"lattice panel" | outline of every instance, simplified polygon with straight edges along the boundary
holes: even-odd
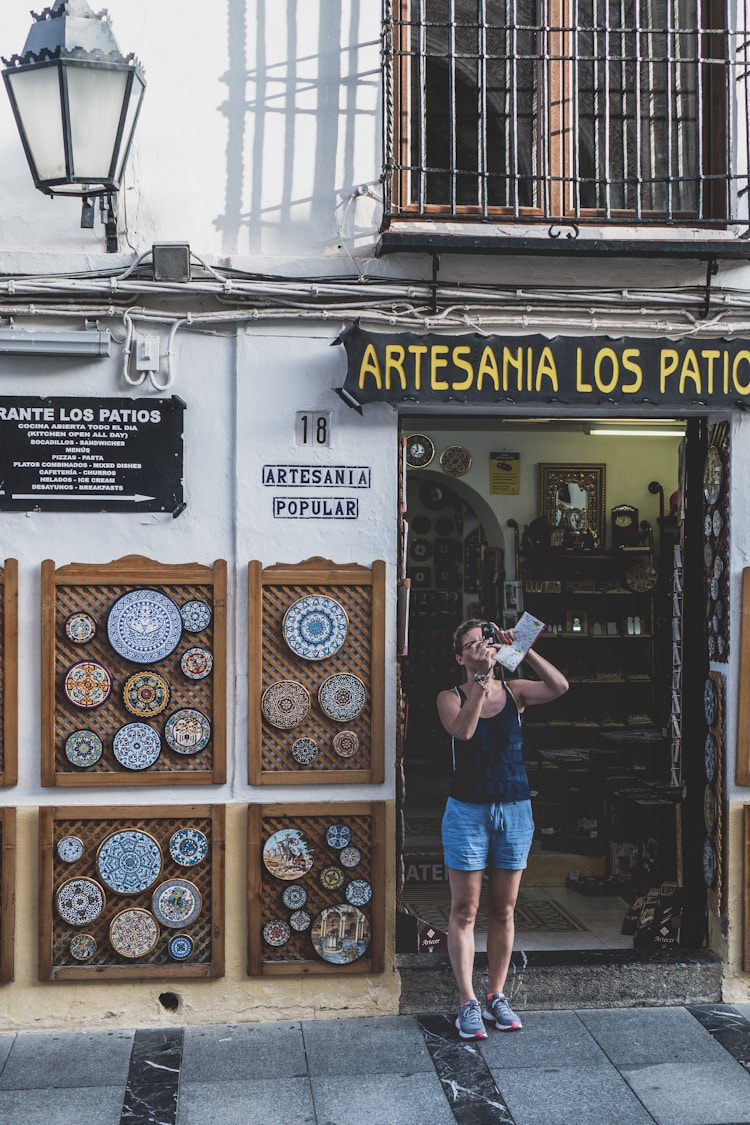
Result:
[[[707,885],[707,900],[709,909],[719,918],[724,908],[724,808],[723,804],[725,760],[725,680],[723,675],[717,672],[711,672],[708,677],[715,687],[716,711],[715,720],[709,727],[708,734],[713,737],[716,749],[716,761],[713,779],[707,780],[704,796],[704,816],[706,832],[706,842],[713,850],[715,876],[713,882]]]
[[[121,817],[101,819],[88,815],[78,815],[75,809],[52,810],[51,838],[47,849],[43,849],[44,860],[52,869],[43,876],[51,882],[51,894],[46,904],[47,918],[40,917],[40,926],[50,924],[48,979],[59,977],[97,978],[105,968],[121,967],[117,975],[145,976],[162,974],[168,966],[171,975],[198,976],[216,976],[217,942],[221,944],[219,963],[223,965],[223,929],[215,930],[216,915],[215,902],[223,903],[223,809],[213,810],[207,805],[170,810],[169,815],[150,815],[126,816],[127,809],[120,809]],[[157,920],[160,936],[152,951],[135,959],[123,956],[110,943],[110,927],[114,918],[123,910],[140,908],[152,913],[152,894],[158,886],[170,879],[187,880],[197,888],[201,901],[200,912],[193,922],[183,927],[168,927]],[[162,860],[161,872],[149,888],[134,894],[118,893],[105,883],[96,864],[99,847],[115,832],[138,830],[150,835],[160,849]],[[101,887],[106,899],[105,907],[96,919],[82,926],[72,925],[60,917],[56,907],[56,897],[59,889],[68,879],[92,878]],[[177,863],[170,854],[170,839],[177,830],[185,827],[195,828],[204,834],[208,842],[206,857],[190,867]],[[80,934],[90,934],[96,942],[96,951],[84,964],[70,952],[71,939]],[[177,962],[169,954],[168,944],[176,934],[187,934],[194,943],[188,960]],[[59,840],[68,837],[78,838],[84,847],[81,857],[73,862],[65,862],[58,853]]]
[[[273,972],[274,968],[299,963],[306,972],[367,972],[380,965],[383,957],[383,904],[382,805],[369,804],[313,806],[310,813],[291,811],[290,806],[264,806],[262,811],[255,807],[251,813],[250,863],[257,868],[259,883],[259,904],[250,902],[250,947],[256,951],[257,972]],[[359,958],[344,966],[327,961],[316,952],[311,936],[313,926],[299,932],[289,924],[294,910],[283,903],[284,888],[300,885],[308,897],[302,908],[309,914],[313,924],[317,916],[327,908],[342,905],[348,909],[347,888],[354,880],[363,880],[373,889],[370,902],[356,905],[368,920],[371,936],[369,945]],[[297,829],[308,841],[314,861],[307,872],[288,879],[277,878],[266,868],[262,856],[263,848],[271,836],[286,829]],[[351,832],[350,848],[356,848],[360,854],[359,862],[349,867],[341,863],[342,850],[327,843],[327,832],[333,827],[343,825]],[[289,939],[281,946],[270,945],[264,938],[264,926],[277,921],[286,922],[290,929]],[[321,873],[333,866],[344,876],[342,886],[329,890],[321,883]],[[259,839],[253,839],[253,821],[255,817]]]
[[[293,680],[303,684],[310,692],[311,708],[303,723],[289,730],[278,729],[263,718],[263,769],[302,769],[306,771],[368,769],[371,763],[371,739],[372,692],[370,687],[372,594],[370,587],[350,586],[329,586],[325,587],[299,586],[266,586],[263,592],[263,642],[264,654],[263,689],[278,680]],[[294,602],[303,597],[322,593],[341,604],[348,617],[347,639],[339,652],[323,660],[307,660],[297,657],[284,643],[282,624],[285,613]],[[346,723],[334,722],[325,715],[318,703],[318,690],[325,679],[339,673],[353,674],[363,682],[367,691],[367,703],[361,714]],[[300,737],[312,738],[318,746],[318,756],[310,765],[298,766],[292,755],[292,744]],[[341,730],[352,730],[359,739],[358,751],[350,758],[341,758],[333,748],[333,737]]]

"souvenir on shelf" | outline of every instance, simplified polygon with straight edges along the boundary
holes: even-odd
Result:
[[[112,684],[110,674],[104,666],[94,661],[81,661],[70,667],[66,672],[63,683],[63,690],[69,702],[78,707],[89,709],[101,706],[109,696]]]
[[[204,601],[196,599],[187,602],[180,607],[180,613],[185,631],[189,633],[196,633],[205,630],[210,624],[212,617],[211,607]]]
[[[113,919],[110,925],[109,936],[110,942],[116,953],[129,959],[135,959],[146,955],[154,949],[159,939],[160,931],[154,918],[147,910],[140,908],[132,908],[120,912]]]
[[[101,738],[94,731],[84,729],[72,732],[68,737],[65,744],[65,753],[67,758],[73,765],[83,768],[92,766],[102,757],[103,745]]]
[[[154,764],[160,756],[161,750],[161,740],[157,731],[146,723],[136,722],[126,724],[117,731],[113,740],[113,752],[116,759],[123,767],[132,770],[143,770]]]
[[[194,708],[185,708],[173,713],[168,719],[165,725],[164,736],[169,747],[177,753],[185,755],[197,754],[208,745],[211,735],[211,726],[210,721],[204,713]]]
[[[355,906],[348,903],[340,903],[325,908],[317,916],[313,922],[311,930],[311,940],[316,953],[324,960],[330,963],[344,965],[352,962],[363,956],[369,946],[370,938],[370,925],[366,915]]]
[[[180,665],[183,673],[189,680],[198,681],[203,680],[211,673],[213,666],[213,654],[207,649],[196,646],[187,650],[181,655]]]
[[[346,673],[339,673],[328,678],[320,686],[318,696],[321,708],[328,717],[337,722],[348,722],[360,715],[366,704],[366,692],[364,683],[356,676]]]
[[[160,591],[152,589],[136,589],[120,596],[113,604],[107,616],[107,635],[110,645],[119,656],[134,663],[152,664],[164,659],[175,650],[182,636],[183,622],[180,611],[172,598]]]
[[[168,683],[162,675],[152,671],[141,671],[129,677],[123,689],[123,700],[127,710],[132,714],[142,718],[149,718],[157,715],[166,709],[170,699],[170,688]]]
[[[288,729],[298,725],[306,718],[310,708],[310,694],[303,685],[295,681],[284,680],[273,683],[264,691],[261,702],[261,708],[265,717],[275,728]]]
[[[341,605],[329,596],[311,595],[300,598],[287,610],[282,623],[283,636],[291,651],[305,660],[319,660],[332,656],[342,647],[347,637],[348,625],[347,614]]]
[[[102,842],[97,853],[97,868],[104,883],[114,891],[121,894],[135,894],[147,889],[158,879],[162,866],[162,854],[158,843],[151,834],[138,830],[124,830],[113,833]]]
[[[156,888],[152,896],[152,911],[157,920],[167,927],[176,928],[190,924],[197,918],[201,909],[201,897],[196,885],[185,879],[175,878],[166,881]]]
[[[304,876],[312,867],[314,860],[314,852],[308,839],[303,832],[295,828],[286,828],[272,834],[265,842],[262,855],[264,865],[271,875],[283,880],[292,881]]]
[[[185,827],[176,831],[171,837],[169,843],[170,855],[174,861],[183,866],[194,866],[205,858],[208,852],[208,842],[205,834],[197,828]]]
[[[85,612],[74,612],[65,620],[65,632],[66,636],[72,643],[81,645],[86,644],[92,640],[96,633],[96,621],[91,615]]]
[[[88,878],[73,878],[65,881],[58,889],[55,900],[58,913],[62,920],[72,925],[81,926],[94,921],[103,911],[106,901],[102,888],[95,880]]]

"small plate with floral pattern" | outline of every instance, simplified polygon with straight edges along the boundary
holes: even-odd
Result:
[[[65,751],[67,759],[74,765],[81,768],[89,767],[97,763],[102,756],[103,746],[101,738],[93,731],[84,729],[72,732],[68,737],[65,744]]]
[[[366,691],[364,683],[357,677],[348,673],[338,673],[326,679],[319,688],[318,697],[321,708],[328,717],[337,722],[346,722],[357,717],[364,710],[366,703]]]
[[[284,888],[282,895],[282,902],[288,909],[293,910],[299,909],[306,904],[308,896],[305,888],[297,884],[293,884]]]
[[[152,896],[152,909],[157,920],[167,927],[176,928],[190,924],[197,918],[201,909],[201,896],[196,885],[187,880],[177,878],[168,880],[157,887]]]
[[[347,846],[340,851],[339,856],[339,861],[344,868],[354,868],[361,862],[361,852],[356,846]]]
[[[75,960],[83,962],[90,960],[96,952],[97,948],[97,944],[93,935],[86,933],[81,933],[73,936],[70,941],[69,946],[69,950],[71,955]]]
[[[326,842],[330,847],[338,850],[343,848],[349,844],[351,840],[351,830],[346,824],[334,824],[329,826],[326,832]]]
[[[308,715],[310,707],[310,696],[307,689],[298,681],[284,680],[274,682],[264,691],[261,701],[261,709],[268,722],[279,729],[288,729],[300,724]]]
[[[68,616],[65,622],[65,635],[72,643],[80,645],[89,643],[94,637],[96,633],[96,621],[91,615],[85,612],[75,612]]]
[[[339,757],[346,758],[352,757],[356,753],[359,748],[359,737],[355,732],[347,730],[337,732],[332,741],[334,750]]]
[[[210,625],[212,617],[211,607],[204,601],[196,599],[184,603],[180,609],[184,630],[189,633],[195,633],[203,631]]]
[[[363,879],[356,879],[347,884],[345,891],[345,896],[348,902],[355,906],[361,906],[367,904],[372,897],[372,888],[369,882]]]
[[[160,932],[154,917],[146,910],[141,908],[130,908],[119,913],[114,917],[110,925],[109,936],[112,947],[118,954],[129,959],[136,959],[146,955],[152,951],[159,940]]]
[[[303,737],[296,740],[292,746],[292,755],[295,761],[301,764],[309,764],[316,760],[318,756],[318,746],[314,739]]]
[[[194,866],[205,858],[208,852],[208,843],[206,835],[198,829],[190,827],[183,827],[175,832],[171,837],[169,843],[169,849],[172,859],[179,864],[187,867]]]
[[[266,923],[263,928],[263,938],[266,943],[273,947],[279,947],[287,943],[290,937],[290,927],[288,923],[281,919],[275,919]]]
[[[100,706],[106,701],[110,694],[112,683],[110,674],[104,666],[95,661],[81,661],[71,666],[66,672],[63,683],[64,692],[69,702],[78,707],[88,709]]]
[[[208,649],[200,647],[193,647],[183,652],[180,662],[182,672],[189,679],[195,681],[203,680],[211,673],[213,666],[213,655]]]
[[[116,759],[124,768],[132,770],[142,770],[148,768],[156,762],[160,755],[161,749],[161,740],[157,731],[147,723],[135,722],[123,725],[116,733],[113,740],[113,752]]]

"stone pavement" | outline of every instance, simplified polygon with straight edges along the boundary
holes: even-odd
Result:
[[[450,1015],[403,1016],[223,1025],[160,1029],[0,1034],[0,1124],[9,1125],[348,1125],[647,1125],[737,1125],[750,1122],[750,1004],[701,1006],[537,1011],[523,1012],[524,1032],[505,1034],[489,1028],[489,1039],[480,1043],[459,1041]]]

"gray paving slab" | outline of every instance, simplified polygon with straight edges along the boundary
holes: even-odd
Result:
[[[94,1088],[18,1089],[0,1091],[0,1121],[7,1125],[89,1125],[119,1125],[123,1099],[124,1086],[100,1086]]]
[[[310,1083],[306,1077],[281,1076],[277,1078],[253,1079],[249,1081],[206,1083],[194,1083],[185,1078],[181,1080],[176,1125],[204,1125],[208,1122],[218,1125],[313,1125],[317,1122]]]
[[[0,1035],[0,1073],[1,1073],[16,1037],[14,1032]]]
[[[656,1120],[662,1125],[735,1125],[750,1122],[750,1077],[740,1064],[725,1054],[724,1058],[717,1061],[698,1063],[694,1061],[687,1065],[664,1063],[651,1066],[622,1067],[622,1075]]]
[[[738,1003],[738,1004],[731,1005],[746,1019],[750,1022],[750,1003]]]
[[[303,1021],[302,1026],[310,1076],[390,1073],[401,1075],[434,1070],[421,1030],[415,1017],[394,1016],[316,1021]]]
[[[519,1032],[501,1032],[488,1025],[488,1039],[479,1044],[479,1049],[490,1067],[537,1067],[610,1065],[604,1052],[575,1013],[567,1011],[546,1011],[542,1012],[524,1012],[523,1017],[523,1030]]]
[[[595,1065],[584,1067],[491,1068],[492,1075],[511,1112],[515,1125],[654,1125],[654,1119],[614,1068]]]
[[[182,1061],[182,1076],[191,1083],[232,1082],[248,1079],[280,1078],[306,1076],[307,1067],[300,1022],[290,1021],[286,1023],[272,1023],[225,1025],[211,1025],[185,1028]]]
[[[456,1125],[456,1121],[440,1082],[434,1073],[394,1074],[352,1074],[346,1077],[327,1075],[311,1078],[317,1122],[328,1125],[360,1122],[372,1125]]]
[[[644,1064],[697,1062],[702,1063],[725,1058],[725,1051],[686,1009],[679,1007],[585,1010],[578,1013],[580,1019],[611,1061],[618,1067]]]
[[[124,1088],[128,1074],[134,1031],[125,1029],[105,1032],[26,1033],[16,1036],[0,1076],[0,1090],[32,1090],[37,1089],[105,1087],[121,1081]]]

